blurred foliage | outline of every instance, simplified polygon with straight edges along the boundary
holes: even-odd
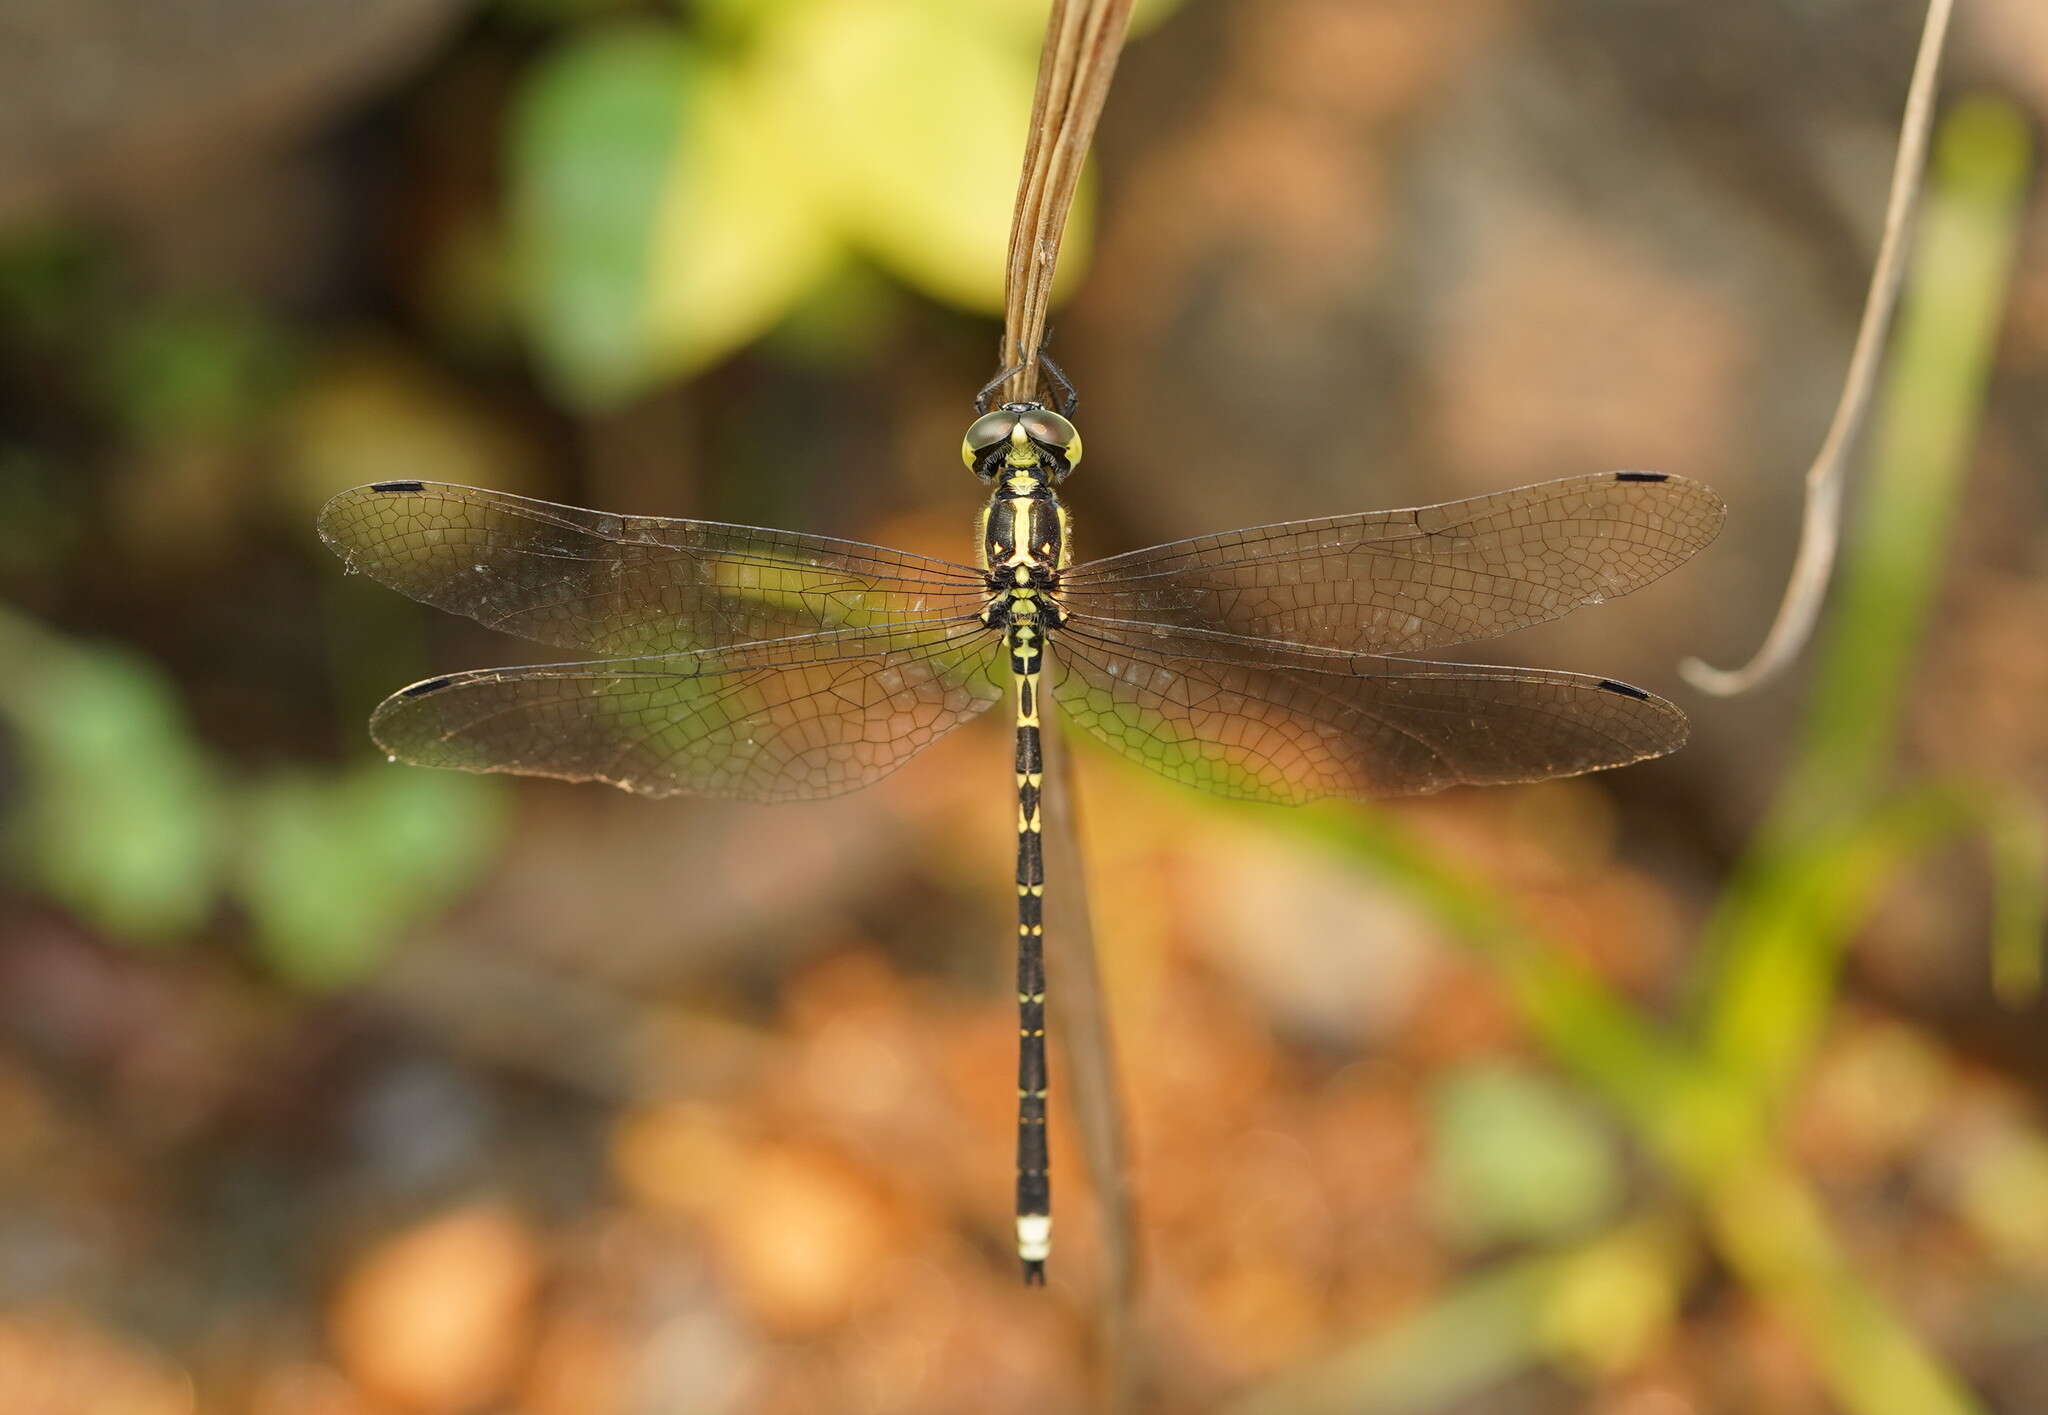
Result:
[[[305,986],[330,987],[361,980],[411,928],[469,890],[498,843],[502,796],[490,784],[446,775],[365,767],[335,778],[288,770],[243,783],[196,745],[172,684],[148,661],[116,647],[65,642],[16,615],[0,615],[0,712],[16,735],[24,790],[9,824],[10,854],[34,885],[112,939],[159,948],[198,939],[224,898],[248,910],[263,959],[282,976]]]
[[[1453,1407],[1544,1362],[1591,1374],[1617,1370],[1652,1348],[1675,1316],[1683,1282],[1694,1260],[1676,1224],[1656,1215],[1618,1224],[1579,1246],[1508,1258],[1463,1281],[1436,1302],[1337,1354],[1256,1389],[1227,1408],[1235,1415],[1390,1415]]]
[[[1453,873],[1380,821],[1331,814],[1312,827],[1428,907],[1509,979],[1532,1026],[1693,1193],[1719,1256],[1812,1343],[1841,1406],[1860,1415],[1961,1415],[1982,1409],[1958,1375],[1943,1366],[1856,1276],[1808,1185],[1778,1151],[1775,1116],[1831,1014],[1841,957],[1863,921],[1915,858],[1975,832],[1990,836],[2002,909],[1995,955],[2010,976],[2043,942],[2043,857],[2038,809],[1991,784],[1898,789],[1891,783],[1905,684],[1922,646],[1970,453],[2005,298],[2031,155],[2025,121],[2009,105],[1982,97],[1958,106],[1939,130],[1928,203],[1885,388],[1867,498],[1851,531],[1827,625],[1802,748],[1775,810],[1756,836],[1707,926],[1707,971],[1688,1025],[1672,1036],[1566,959],[1562,944],[1529,934],[1481,882]],[[1447,1395],[1437,1382],[1414,1402],[1387,1402],[1377,1374],[1411,1354],[1385,1336],[1305,1376],[1290,1376],[1244,1403],[1247,1410],[1423,1410]],[[1524,1330],[1559,1299],[1542,1265],[1507,1277],[1478,1279],[1404,1334],[1408,1342],[1438,1341],[1440,1328]],[[1586,1187],[1597,1170],[1554,1129],[1547,1143],[1537,1137],[1548,1103],[1493,1082],[1490,1124],[1522,1127],[1528,1147],[1464,1162],[1479,1175],[1549,1148]],[[2026,1162],[2001,1170],[2025,1188]],[[1493,1378],[1482,1363],[1470,1389]]]
[[[188,309],[161,308],[142,312],[122,328],[104,372],[106,401],[129,435],[142,442],[238,432],[251,424],[290,382],[289,359],[269,326],[249,313],[211,306]]]
[[[212,769],[193,742],[171,685],[145,661],[116,649],[66,646],[12,615],[0,619],[0,704],[15,732],[29,789],[11,825],[14,848],[43,889],[114,938],[150,945],[181,941],[196,932],[212,909],[220,862],[225,805]]]
[[[949,0],[703,0],[696,24],[640,21],[588,24],[567,34],[527,80],[510,149],[518,262],[531,338],[563,393],[583,405],[608,405],[672,376],[698,371],[796,313],[848,258],[868,259],[927,296],[984,315],[1000,311],[1011,201],[1030,108],[1042,14],[1032,3],[963,6]],[[1081,202],[1061,279],[1071,284],[1085,266],[1087,206]],[[1160,0],[1141,7],[1140,23],[1171,8]]]
[[[1456,1073],[1438,1085],[1434,1099],[1434,1156],[1438,1214],[1447,1229],[1471,1245],[1559,1239],[1603,1217],[1619,1197],[1620,1174],[1606,1137],[1570,1094],[1551,1081],[1516,1068],[1492,1065]]]
[[[469,890],[495,853],[502,826],[502,795],[493,786],[443,774],[400,771],[371,766],[332,779],[297,773],[278,774],[249,787],[244,801],[241,837],[245,842],[233,884],[254,922],[256,937],[270,964],[301,985],[332,986],[358,981],[382,960],[389,948],[420,920],[431,918]]]

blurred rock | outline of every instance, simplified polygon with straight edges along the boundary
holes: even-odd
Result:
[[[1955,21],[1957,45],[1974,65],[1983,65],[2005,83],[2022,90],[2037,108],[2048,107],[2048,10],[2034,0],[1982,0],[1959,9]]]
[[[14,0],[0,20],[0,134],[0,225],[13,225],[72,206],[172,192],[204,170],[233,166],[314,125],[336,107],[418,57],[467,5],[465,0],[362,0],[342,5],[317,0]]]
[[[1954,1079],[1938,1048],[1910,1027],[1864,1015],[1860,1009],[1845,1009],[1795,1099],[1788,1128],[1793,1151],[1808,1171],[1833,1184],[1859,1180],[1874,1187],[1885,1182],[1884,1168],[1906,1162],[1928,1141],[1927,1129],[1941,1111],[1956,1104]]]
[[[1186,896],[1190,917],[1184,922],[1199,934],[1201,946],[1272,1014],[1277,1025],[1298,1039],[1353,1046],[1384,1039],[1413,1008],[1435,954],[1436,936],[1423,917],[1355,869],[1250,829],[1215,833],[1215,841],[1202,850],[1203,866],[1192,872]]]
[[[369,1400],[338,1372],[325,1365],[308,1362],[295,1362],[265,1374],[255,1382],[249,1401],[250,1415],[386,1415],[388,1408]]]
[[[828,1329],[877,1296],[871,1280],[876,1266],[890,1249],[897,1227],[888,1204],[867,1180],[842,1161],[815,1149],[748,1138],[708,1106],[686,1105],[650,1110],[621,1130],[615,1152],[622,1180],[642,1198],[690,1215],[703,1225],[705,1239],[719,1256],[721,1272],[758,1323],[780,1334],[798,1334]]]
[[[688,1214],[701,1213],[726,1189],[741,1183],[745,1141],[721,1109],[697,1102],[655,1106],[623,1118],[613,1138],[612,1156],[615,1173],[629,1196],[642,1206]]]
[[[544,1328],[522,1389],[521,1415],[624,1415],[637,1408],[632,1401],[630,1372],[634,1362],[634,1350],[628,1334],[595,1310],[571,1310],[555,1316]]]
[[[1429,317],[1424,353],[1428,386],[1422,435],[1450,472],[1444,495],[1544,479],[1567,471],[1623,467],[1695,472],[1727,462],[1738,427],[1729,414],[1740,398],[1742,377],[1756,355],[1741,307],[1728,295],[1629,233],[1580,217],[1553,193],[1490,177],[1486,187],[1499,207],[1474,224],[1463,277]]]
[[[872,1285],[877,1266],[890,1248],[895,1226],[886,1206],[868,1183],[841,1163],[794,1146],[775,1146],[755,1160],[744,1187],[728,1192],[714,1222],[717,1242],[748,1306],[769,1329],[784,1332],[814,1331],[842,1321],[851,1310],[880,1295]]]
[[[72,1317],[51,1313],[18,1312],[0,1317],[0,1396],[7,1411],[21,1415],[191,1415],[196,1406],[190,1377],[149,1354]]]
[[[415,1412],[459,1412],[481,1405],[507,1389],[526,1358],[531,1340],[533,1308],[545,1261],[536,1236],[521,1217],[498,1203],[481,1202],[450,1212],[382,1242],[352,1266],[333,1299],[329,1316],[330,1338],[344,1368],[360,1385]]]

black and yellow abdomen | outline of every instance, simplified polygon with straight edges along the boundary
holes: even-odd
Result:
[[[1040,801],[1044,782],[1039,691],[1048,631],[1057,627],[1059,614],[1054,594],[1067,554],[1067,517],[1046,479],[1021,468],[999,482],[982,517],[979,540],[991,598],[984,619],[1003,630],[1015,691],[1017,826],[1017,982],[1020,1040],[1019,1046],[1016,1229],[1018,1255],[1026,1282],[1043,1283],[1051,1236],[1049,1158],[1046,1131],[1047,1077],[1043,905],[1045,884]]]

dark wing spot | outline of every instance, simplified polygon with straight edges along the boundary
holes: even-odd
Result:
[[[441,676],[411,685],[401,690],[400,696],[410,698],[428,695],[446,687],[455,680],[449,676]]]
[[[1614,473],[1616,482],[1662,482],[1669,479],[1667,474],[1652,472],[1630,471]]]
[[[1641,700],[1649,700],[1652,695],[1641,689],[1614,680],[1602,679],[1596,683],[1597,688]]]
[[[380,493],[416,493],[424,490],[424,483],[416,480],[398,480],[370,484],[369,490]]]

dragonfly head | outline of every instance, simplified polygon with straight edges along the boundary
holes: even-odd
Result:
[[[1065,417],[1037,403],[1011,403],[980,417],[970,426],[962,442],[963,462],[985,481],[1001,475],[1032,475],[1053,482],[1063,479],[1081,459],[1081,438],[1075,426]]]

